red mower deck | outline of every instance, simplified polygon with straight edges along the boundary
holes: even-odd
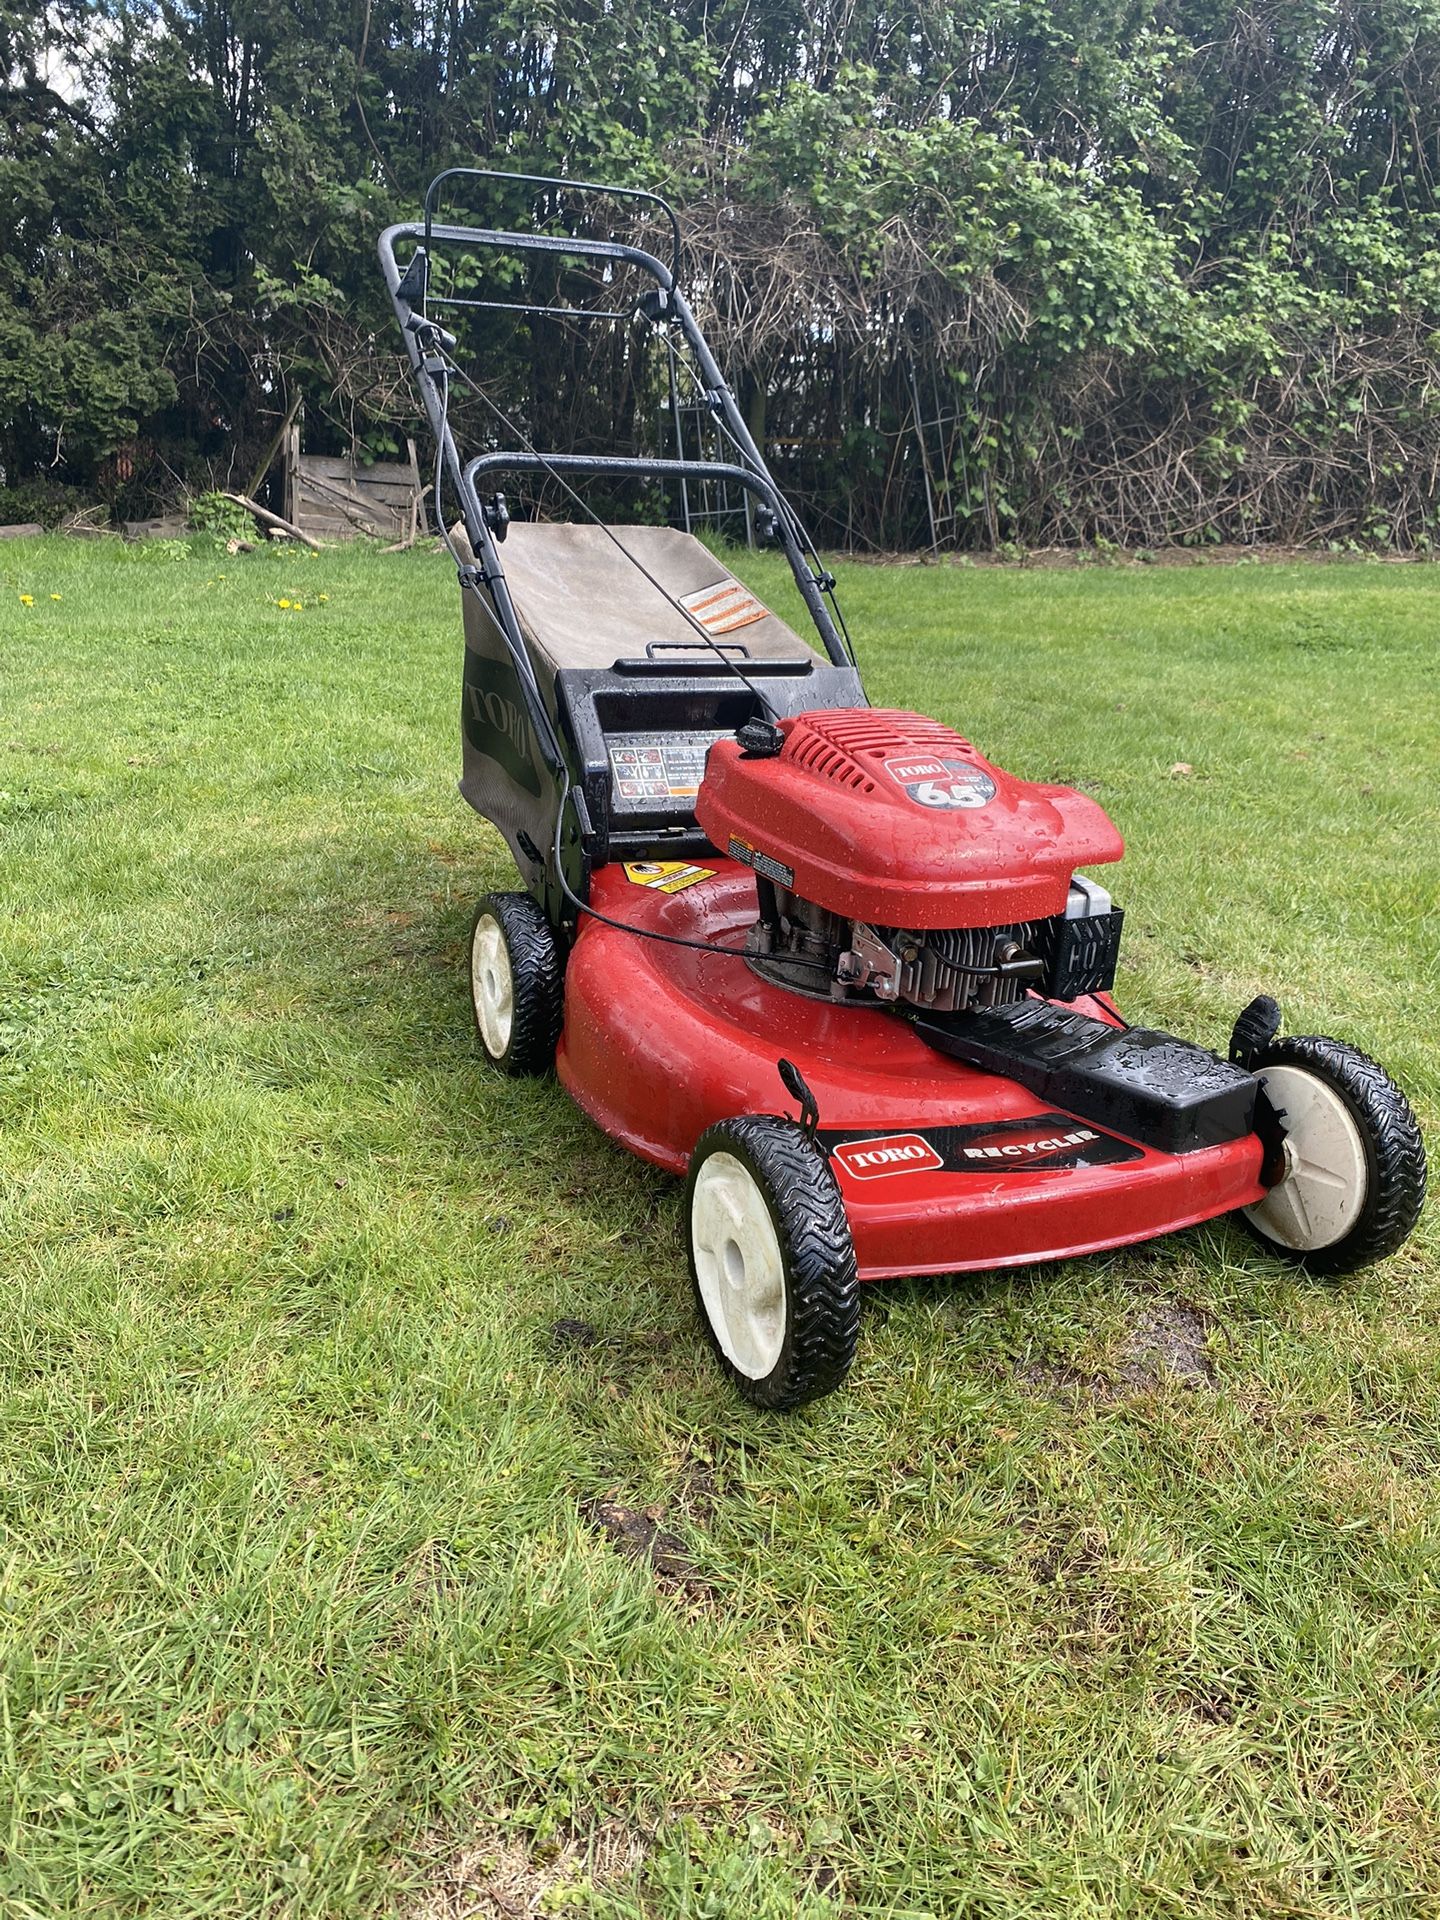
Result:
[[[996,1268],[1087,1253],[1154,1237],[1259,1202],[1262,1149],[1256,1135],[1186,1156],[1157,1153],[1048,1106],[1021,1087],[939,1055],[884,1009],[840,1006],[787,991],[756,976],[744,959],[645,942],[593,920],[583,925],[566,969],[565,1019],[556,1065],[562,1083],[595,1124],[641,1158],[681,1175],[705,1129],[743,1111],[761,1090],[767,1112],[786,1103],[774,1066],[779,1053],[799,1066],[820,1107],[820,1133],[843,1195],[861,1279]],[[669,897],[608,867],[596,876],[594,903],[607,914],[666,933],[739,946],[753,918],[753,874],[716,856],[713,876]],[[1090,1000],[1085,1010],[1122,1025],[1105,1001]]]

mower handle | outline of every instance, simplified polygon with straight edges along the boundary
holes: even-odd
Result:
[[[779,518],[784,513],[784,502],[770,476],[733,464],[715,461],[648,458],[638,456],[549,454],[497,451],[471,458],[460,477],[461,498],[467,521],[485,522],[476,481],[497,473],[605,476],[686,480],[713,480],[741,487],[755,495]],[[791,572],[832,663],[843,667],[852,664],[824,600],[822,583],[796,555],[791,555]]]
[[[434,176],[427,188],[424,203],[424,235],[427,251],[434,226],[433,216],[438,190],[447,180],[459,178],[529,184],[648,202],[661,210],[670,228],[672,246],[669,269],[672,280],[679,279],[681,256],[681,233],[676,212],[662,197],[650,191],[566,178],[488,169],[452,167]],[[525,237],[506,233],[503,238],[511,242]],[[582,250],[594,243],[581,243]],[[554,238],[536,235],[530,238]]]
[[[561,236],[527,234],[473,227],[406,222],[393,225],[383,231],[380,241],[382,263],[393,296],[403,280],[395,256],[395,244],[403,238],[416,242],[428,262],[431,240],[510,251],[550,253],[564,256],[608,260],[634,266],[650,274],[668,295],[675,288],[675,277],[665,263],[642,249],[615,242],[586,240]],[[583,318],[583,310],[574,310]]]

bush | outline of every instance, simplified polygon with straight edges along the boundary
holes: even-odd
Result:
[[[249,540],[254,536],[254,523],[251,513],[218,491],[210,491],[192,497],[187,504],[187,525],[193,532],[210,534],[222,543],[232,540]]]

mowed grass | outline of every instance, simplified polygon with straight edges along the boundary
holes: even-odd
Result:
[[[687,1294],[677,1188],[600,1138],[553,1083],[505,1083],[479,1062],[463,988],[464,937],[477,893],[512,881],[501,843],[456,797],[459,625],[453,569],[437,557],[42,542],[0,548],[0,1241],[4,1264],[0,1910],[9,1915],[494,1915],[562,1909],[608,1916],[1421,1915],[1440,1912],[1440,1270],[1433,1218],[1389,1264],[1340,1284],[1297,1275],[1226,1223],[1070,1266],[876,1289],[849,1388],[795,1418],[764,1417],[733,1398],[705,1353]],[[1423,565],[1041,572],[839,567],[874,700],[932,710],[1021,774],[1084,782],[1126,832],[1124,1002],[1131,1015],[1222,1047],[1238,1006],[1272,990],[1292,1031],[1331,1031],[1378,1054],[1408,1089],[1433,1139],[1440,1111],[1434,1029],[1440,932],[1440,575]],[[589,1502],[648,1512],[689,1557],[668,1577],[617,1551]],[[781,570],[766,556],[741,570],[782,605]]]

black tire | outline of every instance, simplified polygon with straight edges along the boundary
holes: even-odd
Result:
[[[528,893],[496,892],[481,898],[472,923],[469,947],[470,1001],[476,1032],[487,1059],[502,1072],[516,1077],[543,1074],[552,1067],[563,1015],[563,958],[560,946],[541,908]]]
[[[859,1328],[859,1287],[854,1250],[840,1192],[824,1154],[794,1121],[762,1116],[737,1118],[708,1128],[692,1154],[685,1196],[690,1273],[702,1322],[722,1369],[745,1398],[766,1410],[789,1411],[840,1387],[854,1359]],[[735,1236],[721,1249],[696,1242],[697,1210],[703,1227],[715,1214],[717,1181],[736,1181],[733,1171],[715,1159],[719,1154],[739,1163],[763,1202],[778,1246],[781,1270],[775,1308],[763,1322],[769,1340],[779,1341],[771,1366],[766,1341],[751,1349],[750,1364],[722,1318],[718,1326],[706,1297],[724,1285],[731,1253],[740,1260],[740,1279],[746,1277],[743,1247]]]
[[[1351,1118],[1363,1167],[1363,1194],[1338,1237],[1307,1246],[1288,1244],[1265,1229],[1266,1202],[1241,1214],[1247,1226],[1268,1250],[1302,1264],[1313,1273],[1335,1275],[1349,1273],[1392,1255],[1408,1238],[1418,1219],[1426,1191],[1426,1156],[1417,1121],[1403,1093],[1376,1062],[1357,1049],[1331,1038],[1297,1035],[1273,1041],[1255,1057],[1251,1068],[1263,1079],[1269,1068],[1282,1068],[1308,1075],[1333,1093]],[[1289,1134],[1281,1096],[1274,1098],[1282,1136]]]

